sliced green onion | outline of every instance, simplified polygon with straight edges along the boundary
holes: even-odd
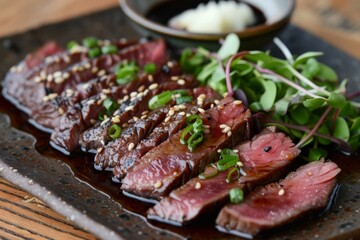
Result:
[[[156,69],[156,65],[153,63],[149,63],[144,66],[144,70],[147,74],[151,74],[155,73]]]
[[[93,48],[89,49],[88,54],[90,58],[94,58],[100,56],[101,54],[101,53],[100,49],[96,47],[97,48]]]
[[[187,142],[188,142],[188,147],[191,152],[193,152],[196,147],[202,142],[204,137],[203,136],[202,132],[197,132],[195,133],[189,138]]]
[[[215,164],[212,163],[209,167],[206,168],[206,172],[202,173],[198,176],[201,179],[208,179],[213,177],[217,175],[219,171],[218,170]],[[209,174],[208,169],[210,169],[210,168],[214,169],[210,171],[210,172]]]
[[[108,98],[104,100],[103,105],[107,111],[108,113],[112,113],[113,112],[118,108],[118,104],[113,100],[110,98]]]
[[[180,96],[182,97],[178,97],[174,100],[176,100],[176,103],[177,105],[187,103],[191,103],[193,101],[193,97],[191,96]]]
[[[236,165],[239,160],[239,158],[237,154],[232,150],[228,149],[223,149],[221,152],[221,160],[217,162],[217,166],[220,171],[224,171],[231,167]]]
[[[98,39],[94,37],[86,37],[88,38],[84,38],[82,42],[84,44],[82,45],[88,48],[94,48],[98,46]]]
[[[104,115],[107,115],[105,110],[101,110],[103,111],[99,112],[98,117],[99,120],[102,121],[105,119]]]
[[[187,96],[189,92],[188,90],[182,89],[176,89],[178,90],[174,90],[172,91],[173,95],[175,95],[179,94],[181,96]]]
[[[202,121],[200,116],[194,114],[189,116],[186,118],[186,121],[187,125],[193,124],[194,123],[199,120]]]
[[[149,108],[149,109],[153,110],[163,106],[170,102],[172,99],[172,92],[170,91],[165,91],[151,98],[148,104]]]
[[[228,172],[226,180],[227,183],[230,183],[238,179],[239,179],[240,175],[239,170],[237,167],[232,168],[229,172]],[[235,173],[235,177],[234,175]]]
[[[124,62],[118,66],[116,70],[117,83],[121,85],[126,84],[130,82],[135,79],[136,75],[138,71],[138,67],[133,62],[131,63]]]
[[[118,124],[114,124],[109,128],[108,133],[111,138],[115,140],[116,139],[120,136],[121,132],[121,130],[120,126],[116,125]]]
[[[187,137],[189,134],[190,136],[193,129],[193,127],[194,126],[190,125],[188,126],[182,131],[180,139],[180,143],[182,144],[186,144],[188,139]]]
[[[67,49],[70,50],[76,46],[80,45],[75,41],[69,41],[67,44]]]
[[[110,54],[115,53],[119,50],[118,49],[115,45],[105,45],[107,46],[103,46],[101,49],[102,54]]]
[[[242,189],[240,188],[232,188],[230,191],[230,202],[233,203],[238,203],[242,202],[244,198],[244,194]]]

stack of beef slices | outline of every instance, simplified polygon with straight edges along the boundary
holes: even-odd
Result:
[[[287,173],[300,151],[285,134],[266,129],[255,135],[252,114],[243,103],[230,97],[222,97],[207,86],[200,86],[195,78],[184,73],[176,61],[169,61],[164,40],[144,41],[129,41],[122,39],[118,41],[99,40],[95,38],[86,38],[81,45],[73,42],[66,51],[53,42],[47,44],[35,53],[27,56],[24,61],[10,69],[4,82],[3,94],[19,108],[29,114],[30,122],[41,130],[51,133],[50,143],[53,147],[66,154],[81,150],[94,153],[94,167],[98,170],[113,171],[113,180],[118,183],[125,195],[156,203],[147,213],[149,219],[181,226],[194,223],[197,219],[214,216],[218,230],[238,235],[250,237],[262,231],[282,225],[310,211],[323,208],[328,201],[335,187],[335,178],[340,170],[334,163],[321,161],[307,164],[280,181]]]

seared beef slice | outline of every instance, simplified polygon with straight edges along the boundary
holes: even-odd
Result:
[[[218,213],[219,209],[229,201],[229,191],[233,188],[238,187],[245,190],[252,190],[255,186],[268,183],[279,179],[281,175],[286,173],[287,168],[300,151],[295,147],[290,138],[286,137],[283,133],[275,133],[266,129],[260,134],[255,136],[251,141],[247,141],[233,148],[238,151],[239,159],[243,165],[242,169],[246,174],[238,179],[229,183],[226,180],[228,174],[232,169],[221,171],[215,176],[207,179],[203,179],[198,177],[192,179],[180,188],[173,191],[152,208],[148,212],[148,218],[160,221],[167,222],[177,225],[183,225],[193,221],[202,215],[209,215],[209,213]],[[205,175],[215,170],[211,165],[205,169]]]
[[[245,138],[247,130],[247,125],[251,118],[250,111],[236,101],[231,98],[225,98],[217,106],[206,111],[200,115],[205,125],[209,125],[210,133],[204,134],[204,141],[191,153],[187,146],[180,143],[181,131],[171,137],[166,141],[151,150],[140,159],[136,163],[130,170],[122,182],[122,189],[127,192],[147,198],[160,199],[165,196],[172,190],[180,186],[203,171],[207,164],[214,162],[218,159],[218,149],[233,147]],[[220,125],[225,124],[229,127],[228,132],[224,133]]]
[[[242,203],[238,204],[229,204],[223,208],[217,218],[216,222],[220,230],[227,231],[234,233],[245,234],[249,236],[254,235],[261,231],[279,226],[289,222],[301,216],[310,211],[320,209],[325,207],[334,188],[336,183],[335,177],[340,171],[337,165],[332,162],[316,161],[300,167],[297,171],[291,173],[283,180],[278,183],[273,183],[257,189],[248,195]]]

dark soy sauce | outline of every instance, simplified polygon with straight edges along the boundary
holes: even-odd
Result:
[[[164,25],[168,25],[169,20],[173,17],[189,9],[195,9],[199,4],[203,3],[207,3],[211,0],[172,0],[170,1],[164,1],[150,8],[150,10],[145,14],[147,18],[153,21]],[[246,3],[245,4],[249,5],[255,14],[256,22],[250,27],[260,25],[266,23],[266,18],[263,12],[258,8],[250,4]],[[243,2],[238,0],[235,2]]]

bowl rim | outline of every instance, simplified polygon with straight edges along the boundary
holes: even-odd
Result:
[[[119,0],[120,6],[125,15],[137,24],[141,26],[159,34],[166,35],[179,38],[191,40],[200,40],[217,41],[221,38],[223,38],[229,33],[221,33],[217,34],[209,33],[198,33],[188,32],[184,30],[180,30],[169,27],[148,19],[131,7],[130,0]],[[249,38],[260,35],[268,33],[272,31],[280,28],[285,25],[289,22],[296,5],[296,0],[291,0],[291,4],[290,9],[283,18],[270,24],[263,24],[256,26],[248,28],[246,30],[234,32],[236,34],[241,38]]]

